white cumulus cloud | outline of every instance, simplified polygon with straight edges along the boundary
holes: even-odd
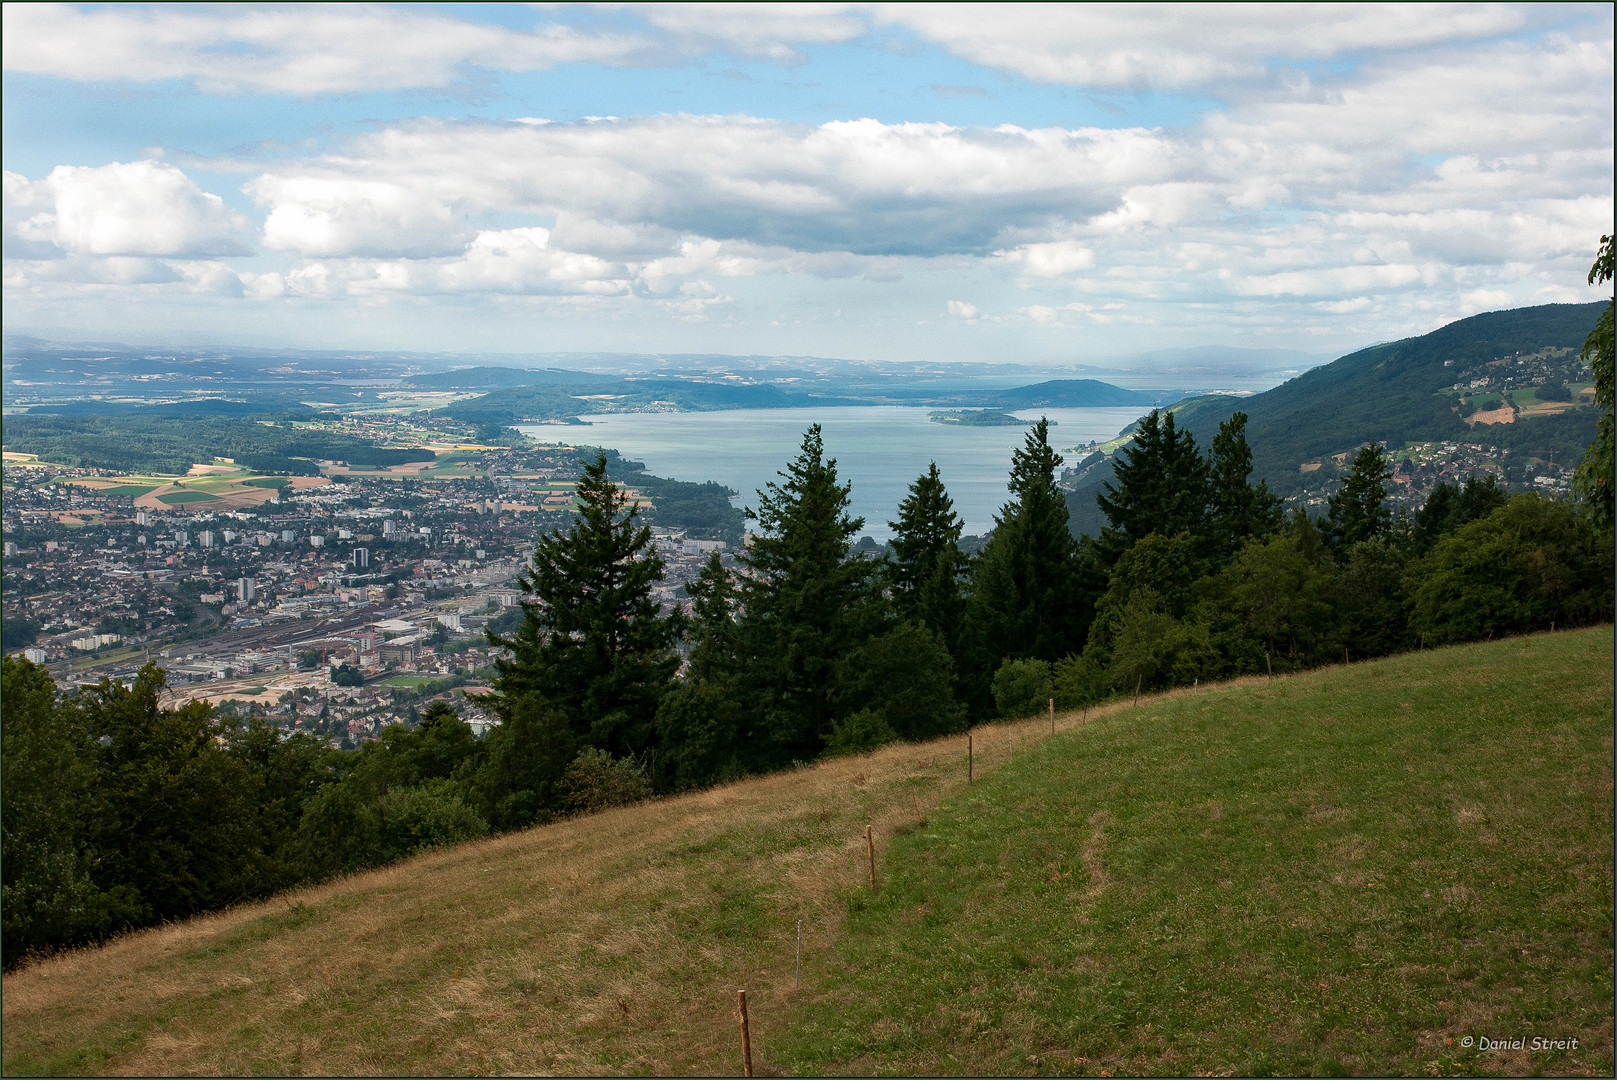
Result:
[[[250,254],[251,250],[241,237],[250,226],[242,216],[228,209],[219,196],[203,191],[177,167],[158,161],[148,160],[95,167],[58,166],[42,180],[31,183],[13,173],[6,176],[6,202],[21,209],[43,208],[15,225],[16,234],[25,241],[53,245],[63,252],[83,255],[174,256],[189,257]]]
[[[448,202],[411,184],[357,177],[268,174],[255,179],[245,188],[257,203],[270,208],[264,227],[263,244],[271,249],[292,251],[307,256],[426,256],[446,254],[462,249],[469,231]]]
[[[660,47],[646,36],[609,30],[583,31],[552,21],[527,32],[416,9],[363,4],[331,6],[171,6],[144,8],[115,6],[84,9],[64,4],[7,4],[4,8],[4,69],[81,80],[194,80],[204,91],[226,94],[257,92],[302,95],[446,86],[472,68],[506,71],[539,70],[570,62],[628,63]]]

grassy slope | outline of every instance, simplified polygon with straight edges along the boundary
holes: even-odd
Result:
[[[1435,652],[1176,698],[1067,733],[1023,754],[891,849],[885,889],[855,909],[824,991],[772,1053],[788,1071],[933,1073],[1022,1072],[1396,1074],[1535,1071],[1612,1073],[1612,1050],[1612,636],[1605,628]],[[1579,1052],[1484,1054],[1463,1047],[1464,1036],[1580,1038]]]
[[[1447,650],[1279,680],[1205,689],[1108,711],[1049,740],[1042,720],[978,731],[979,784],[965,789],[959,740],[903,747],[431,854],[397,867],[57,958],[4,979],[5,1072],[736,1072],[733,988],[747,986],[760,1071],[1425,1071],[1612,1070],[1612,636],[1609,628]],[[1464,1034],[1582,1037],[1578,1054],[1477,1056],[1457,1046]],[[882,887],[873,899],[862,890],[864,823],[876,824]],[[792,986],[793,926],[803,918],[805,982]]]
[[[140,933],[5,976],[2,996],[5,1073],[207,1073],[726,1072],[737,1068],[733,989],[745,985],[759,1031],[780,1031],[798,996],[791,980],[796,920],[803,920],[805,968],[818,971],[847,912],[842,894],[863,878],[865,824],[884,837],[965,784],[964,739],[901,747],[436,852],[400,865],[221,914]],[[979,775],[1047,731],[1038,721],[981,729],[976,738]]]

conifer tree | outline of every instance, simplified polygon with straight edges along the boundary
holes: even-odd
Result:
[[[689,679],[708,680],[721,677],[727,672],[733,660],[737,590],[735,581],[718,552],[712,552],[696,577],[686,586],[692,598],[692,623],[688,631],[694,638]]]
[[[1108,566],[1133,543],[1154,532],[1165,537],[1188,531],[1198,538],[1206,538],[1209,495],[1207,463],[1201,457],[1190,433],[1177,429],[1174,414],[1154,411],[1143,419],[1132,443],[1119,451],[1113,465],[1116,483],[1108,482],[1096,498],[1109,523],[1100,540],[1101,553]],[[1239,471],[1239,461],[1232,461],[1230,468]]]
[[[1215,556],[1221,559],[1233,554],[1247,537],[1267,535],[1278,530],[1282,522],[1282,500],[1270,493],[1264,480],[1251,486],[1252,453],[1245,436],[1246,414],[1237,410],[1228,421],[1222,422],[1213,440],[1209,457],[1209,532]]]
[[[748,707],[762,712],[758,728],[770,744],[754,748],[764,766],[811,759],[823,749],[831,732],[835,709],[834,670],[840,657],[869,637],[879,620],[873,561],[850,557],[852,539],[865,522],[848,514],[850,485],[838,483],[835,459],[826,460],[820,425],[808,429],[797,458],[759,493],[759,507],[747,512],[762,528],[741,557],[746,571],[740,590],[741,689]]]
[[[1373,443],[1360,449],[1354,459],[1352,469],[1340,488],[1328,501],[1329,508],[1323,531],[1328,544],[1336,550],[1343,550],[1355,543],[1377,537],[1391,521],[1391,515],[1386,507],[1386,481],[1391,477],[1391,470],[1380,446]]]
[[[1023,447],[1014,453],[1009,486],[1011,497],[996,517],[994,532],[973,570],[970,601],[974,656],[970,660],[976,686],[967,701],[975,711],[983,706],[982,683],[998,658],[1055,660],[1081,647],[1085,619],[1076,597],[1077,546],[1069,530],[1065,497],[1055,480],[1063,459],[1048,444],[1048,422],[1043,419],[1028,433]]]
[[[741,705],[742,695],[737,688],[739,631],[737,626],[738,604],[736,580],[715,551],[688,586],[693,603],[687,634],[692,646],[684,679],[664,700],[658,714],[658,746],[651,779],[660,790],[680,790],[742,775],[757,764],[749,752],[758,739],[748,737],[747,722],[754,719]]]
[[[651,543],[649,528],[638,523],[638,507],[608,477],[604,453],[585,466],[576,486],[578,512],[566,533],[555,530],[540,539],[528,571],[519,579],[525,598],[521,625],[509,639],[490,634],[490,640],[511,650],[511,659],[499,661],[496,688],[507,709],[516,698],[533,698],[556,710],[579,743],[620,755],[639,752],[648,746],[658,705],[671,684],[679,660],[674,648],[681,620],[661,614],[650,590],[663,577],[664,565]]]
[[[940,476],[935,462],[910,486],[908,496],[900,503],[898,520],[888,523],[894,534],[892,542],[893,554],[887,565],[896,615],[938,633],[952,654],[958,644],[963,604],[960,582],[967,560],[959,545],[962,525]]]
[[[1410,546],[1415,555],[1425,554],[1445,535],[1470,522],[1484,517],[1506,504],[1508,497],[1506,491],[1500,487],[1494,474],[1486,473],[1481,476],[1470,475],[1462,488],[1450,483],[1439,483],[1428,496],[1424,504],[1413,515]]]

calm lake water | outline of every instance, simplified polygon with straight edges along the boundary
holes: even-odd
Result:
[[[688,481],[714,480],[740,493],[737,504],[757,507],[757,491],[797,454],[805,430],[815,421],[822,425],[827,456],[835,458],[840,479],[852,483],[852,512],[866,519],[862,533],[884,540],[892,534],[887,525],[912,482],[935,460],[968,534],[985,533],[1008,496],[1006,487],[1012,451],[1024,442],[1026,427],[967,427],[929,422],[929,408],[893,407],[842,407],[666,413],[621,413],[589,417],[592,426],[521,425],[520,430],[539,441],[579,443],[614,448],[630,459],[644,462],[651,473]],[[1111,438],[1148,411],[1131,407],[1033,410],[1014,414],[1032,420],[1044,415],[1054,422],[1050,440],[1058,449]]]

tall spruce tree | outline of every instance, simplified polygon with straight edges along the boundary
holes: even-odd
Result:
[[[768,743],[755,747],[755,764],[766,767],[815,758],[828,742],[836,712],[835,669],[839,658],[870,637],[880,620],[874,561],[851,557],[851,540],[865,522],[848,514],[850,485],[838,483],[835,459],[826,460],[820,425],[809,427],[796,459],[759,493],[759,508],[747,512],[761,528],[741,557],[745,569],[740,588],[741,617],[737,629],[740,658],[738,685],[748,708],[758,711],[755,735]]]
[[[760,739],[747,737],[747,722],[755,719],[741,704],[744,695],[737,690],[737,674],[743,669],[738,654],[738,592],[735,578],[715,551],[688,586],[693,603],[686,639],[690,643],[689,664],[683,679],[664,701],[658,715],[658,748],[652,771],[653,782],[660,790],[679,790],[741,775],[760,764],[750,754]]]
[[[963,525],[940,477],[936,462],[910,486],[908,494],[898,507],[898,520],[888,523],[894,534],[892,542],[893,553],[887,564],[895,615],[928,628],[940,636],[952,654],[958,645],[963,607],[961,580],[967,561],[959,545]]]
[[[691,623],[688,631],[692,646],[688,679],[709,680],[725,676],[733,666],[736,630],[735,625],[737,589],[734,577],[724,565],[720,554],[714,551],[687,587],[692,600]]]
[[[649,746],[658,705],[670,687],[680,659],[674,647],[682,624],[677,616],[662,616],[650,590],[663,577],[664,563],[652,547],[649,528],[638,523],[638,507],[608,478],[605,454],[586,464],[576,486],[578,509],[568,531],[554,530],[540,539],[528,571],[518,580],[525,594],[522,623],[509,639],[490,634],[490,640],[511,650],[511,659],[499,661],[496,688],[507,709],[516,699],[534,699],[559,713],[572,736],[582,744],[620,755],[640,752]]]
[[[1209,480],[1209,534],[1214,556],[1221,560],[1234,553],[1248,537],[1268,535],[1279,530],[1283,521],[1283,501],[1269,491],[1264,480],[1251,486],[1252,452],[1244,434],[1248,415],[1237,410],[1229,420],[1221,423],[1212,443],[1208,464]]]
[[[1068,513],[1064,494],[1057,484],[1057,470],[1064,460],[1048,444],[1048,422],[1044,418],[1028,433],[1023,447],[1014,453],[1009,484],[1011,498],[996,517],[993,534],[974,567],[969,601],[974,655],[970,660],[974,688],[966,697],[974,711],[983,707],[982,684],[1000,658],[1056,660],[1081,647],[1087,620],[1076,595],[1077,545],[1068,527]]]
[[[1166,537],[1188,531],[1199,539],[1207,539],[1209,492],[1208,469],[1190,433],[1177,428],[1174,414],[1153,411],[1141,421],[1133,442],[1118,452],[1113,464],[1116,483],[1107,482],[1096,500],[1109,522],[1100,539],[1100,553],[1108,566],[1132,544],[1153,532]]]
[[[1344,550],[1353,544],[1378,537],[1393,519],[1386,505],[1386,482],[1391,476],[1391,470],[1384,452],[1379,445],[1373,443],[1360,449],[1355,456],[1351,470],[1340,488],[1328,500],[1328,512],[1323,531],[1327,544],[1338,551]]]

